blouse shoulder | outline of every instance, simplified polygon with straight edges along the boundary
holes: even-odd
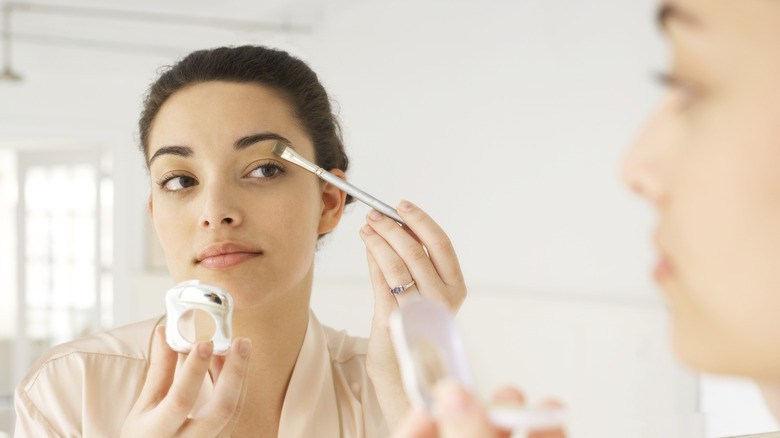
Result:
[[[38,358],[27,377],[23,380],[20,386],[27,387],[33,384],[37,375],[47,368],[58,362],[73,356],[99,356],[124,358],[128,360],[147,362],[149,355],[149,351],[154,329],[160,319],[156,318],[94,334],[55,346]]]
[[[142,387],[148,364],[149,348],[155,327],[160,319],[153,319],[95,334],[56,346],[45,353],[37,360],[28,374],[17,387],[15,394],[17,421],[15,437],[37,436],[117,436],[118,430]],[[117,379],[121,379],[126,383],[117,386]]]

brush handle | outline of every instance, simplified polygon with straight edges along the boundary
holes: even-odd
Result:
[[[277,143],[272,149],[272,153],[315,174],[319,178],[335,186],[371,207],[391,218],[408,229],[403,221],[394,209],[381,201],[342,179],[309,161],[296,152],[291,146]]]
[[[405,226],[404,222],[397,213],[396,210],[383,202],[346,181],[319,167],[317,175],[326,182],[330,183],[369,206],[394,220],[403,226]]]

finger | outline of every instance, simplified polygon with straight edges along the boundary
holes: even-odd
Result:
[[[160,421],[172,430],[161,431],[162,437],[175,432],[181,428],[193,408],[201,389],[205,375],[208,369],[213,351],[213,344],[209,341],[196,344],[185,360],[181,368],[177,372],[169,392],[161,402],[155,414],[160,417]],[[173,422],[178,422],[175,428]]]
[[[540,403],[540,406],[546,408],[562,408],[564,407],[563,403],[557,400],[553,399],[546,399]]]
[[[498,433],[490,423],[486,414],[475,399],[458,384],[450,380],[446,380],[437,384],[434,390],[435,400],[439,415],[438,421],[440,436],[444,438],[477,437],[499,437]]]
[[[517,389],[513,387],[509,386],[505,386],[498,389],[493,395],[491,400],[493,403],[510,404],[514,404],[525,405],[525,397],[523,393]]]
[[[424,211],[409,201],[402,201],[399,205],[397,211],[407,224],[412,228],[428,251],[429,257],[445,284],[452,285],[459,285],[465,283],[456,253],[450,239],[441,227]]]
[[[248,371],[248,361],[246,368],[244,372],[244,377],[241,391],[239,397],[238,403],[234,413],[233,417],[227,426],[223,430],[223,431],[218,438],[230,438],[233,430],[238,422],[243,408],[248,387],[249,372]]]
[[[414,296],[414,293],[418,293],[414,285],[407,286],[412,280],[412,275],[404,262],[392,247],[387,243],[383,237],[378,234],[367,224],[361,231],[361,237],[366,245],[367,251],[371,253],[374,261],[385,281],[379,283],[375,293],[394,296],[397,301],[401,304],[406,300]],[[407,287],[398,294],[393,295],[391,289],[397,287]],[[388,286],[383,290],[379,288],[384,285]]]
[[[169,348],[165,339],[165,326],[158,326],[155,330],[149,367],[144,385],[139,398],[140,405],[147,409],[157,405],[165,396],[168,392],[174,379],[176,365],[179,354]]]
[[[553,429],[534,431],[529,433],[527,438],[566,438],[565,430],[558,428],[555,429]],[[565,406],[560,401],[552,399],[548,399],[541,402],[539,406],[543,408],[562,408]]]
[[[433,420],[427,412],[420,410],[414,410],[407,414],[397,428],[392,436],[394,438],[438,438],[436,426]]]
[[[533,431],[528,433],[527,438],[566,438],[565,430],[561,429],[552,429],[548,430]]]
[[[246,392],[249,358],[251,354],[251,341],[246,338],[239,338],[234,341],[217,381],[215,382],[214,391],[211,398],[197,413],[189,427],[197,425],[199,432],[206,431],[220,432],[220,436],[229,436],[240,416]]]
[[[369,226],[376,232],[371,240],[365,243],[370,247],[385,275],[387,281],[399,281],[399,283],[391,284],[391,287],[406,284],[413,278],[416,282],[418,291],[425,296],[432,297],[449,305],[449,300],[439,292],[444,288],[444,283],[428,256],[424,246],[411,236],[393,220],[382,215],[373,209],[366,217]]]
[[[512,404],[521,406],[525,404],[525,397],[523,393],[515,388],[509,386],[505,386],[498,389],[493,395],[491,399],[492,403],[499,404]],[[511,429],[506,429],[496,428],[497,432],[497,437],[502,438],[507,438],[511,437],[513,433]]]
[[[211,363],[211,367],[212,381],[215,382],[219,379],[219,376],[224,366],[225,361],[227,356],[217,355],[213,355]]]
[[[374,288],[375,302],[374,317],[386,322],[389,316],[398,306],[398,301],[389,292],[389,287],[379,266],[368,248],[366,254],[369,270],[370,279]]]

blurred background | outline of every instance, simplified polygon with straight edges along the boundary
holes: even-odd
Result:
[[[661,92],[652,76],[667,65],[664,43],[654,24],[655,0],[589,0],[442,0],[381,2],[373,0],[214,1],[196,0],[48,0],[39,2],[2,2],[2,74],[0,78],[0,279],[0,437],[10,435],[13,425],[12,391],[38,356],[51,346],[76,337],[163,314],[163,294],[172,285],[147,215],[148,181],[135,129],[143,95],[161,68],[193,50],[223,45],[262,44],[282,48],[310,63],[331,94],[342,122],[352,166],[347,176],[359,186],[391,204],[408,198],[430,212],[450,235],[458,251],[471,294],[458,316],[480,394],[487,396],[503,382],[522,386],[532,403],[554,395],[570,408],[572,437],[732,436],[777,429],[750,381],[694,374],[677,363],[668,347],[665,305],[650,281],[652,212],[621,185],[616,172],[620,156]],[[354,204],[317,254],[313,309],[324,323],[357,335],[368,335],[374,302],[359,231],[368,208]]]

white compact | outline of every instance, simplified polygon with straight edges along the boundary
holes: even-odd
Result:
[[[456,380],[467,389],[472,390],[473,385],[465,358],[465,351],[451,312],[446,308],[432,301],[420,298],[408,301],[391,315],[389,322],[393,344],[399,364],[405,391],[412,405],[419,408],[423,407],[433,414],[433,402],[431,392],[438,381],[448,378]]]
[[[423,408],[436,415],[432,391],[437,382],[446,379],[455,380],[468,390],[473,392],[473,384],[467,363],[465,350],[451,311],[438,303],[421,298],[405,302],[392,314],[389,321],[391,337],[398,362],[405,391],[410,402],[414,407]],[[504,429],[531,430],[539,430],[563,427],[566,417],[565,411],[561,408],[526,409],[519,406],[501,405],[488,407],[487,415],[493,424]]]
[[[232,340],[232,316],[233,304],[232,297],[225,291],[215,286],[200,284],[199,280],[191,280],[180,283],[166,293],[166,310],[167,314],[166,331],[166,341],[173,350],[183,353],[188,353],[193,347],[195,343],[206,340],[212,340],[214,347],[214,354],[221,355],[227,354]]]

